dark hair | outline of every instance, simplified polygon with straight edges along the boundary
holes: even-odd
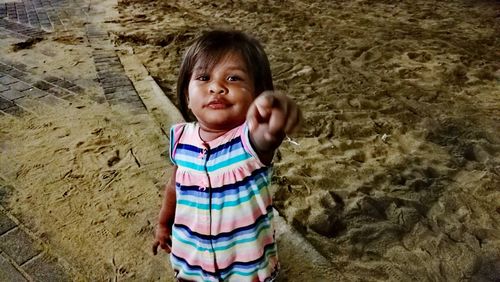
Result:
[[[191,116],[188,109],[186,93],[194,67],[198,63],[208,70],[210,70],[228,53],[234,51],[238,52],[243,58],[246,64],[246,68],[254,82],[255,95],[259,95],[266,90],[274,90],[269,61],[263,48],[259,42],[254,38],[240,31],[226,30],[213,30],[204,33],[196,39],[187,49],[185,53],[181,65],[177,85],[177,94],[181,113],[186,121],[192,120]]]

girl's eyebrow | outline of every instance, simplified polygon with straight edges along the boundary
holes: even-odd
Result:
[[[194,66],[193,71],[205,71],[208,69],[206,67],[198,66],[196,67],[195,68]]]
[[[240,71],[246,73],[246,68],[243,67],[239,65],[231,65],[226,68],[227,71]],[[193,68],[193,72],[204,72],[208,71],[208,68],[200,66]]]

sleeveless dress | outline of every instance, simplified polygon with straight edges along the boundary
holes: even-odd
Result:
[[[172,246],[170,259],[178,281],[272,281],[277,274],[279,267],[273,226],[272,221],[273,217],[272,198],[269,191],[271,168],[260,161],[250,142],[248,128],[246,123],[209,142],[204,142],[199,135],[199,127],[197,123],[185,123],[172,126],[170,133],[170,154],[172,162],[177,166],[176,181],[176,207],[174,223],[172,227]]]

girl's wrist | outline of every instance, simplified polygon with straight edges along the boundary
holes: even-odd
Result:
[[[173,219],[165,219],[163,220],[158,220],[158,221],[157,225],[162,226],[166,226],[164,227],[171,226],[172,226],[174,221]]]

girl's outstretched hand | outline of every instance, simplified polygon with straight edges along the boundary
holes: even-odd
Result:
[[[247,120],[252,140],[259,151],[264,152],[273,152],[281,143],[286,134],[292,133],[298,129],[302,119],[302,115],[300,110],[292,99],[281,93],[272,91],[265,91],[254,100],[247,113]]]

